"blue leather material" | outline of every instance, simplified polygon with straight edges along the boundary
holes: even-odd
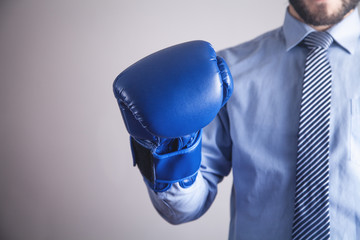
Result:
[[[232,77],[227,65],[223,59],[217,56],[210,43],[203,41],[193,41],[176,45],[162,50],[148,56],[135,63],[118,75],[113,84],[113,90],[118,102],[125,125],[131,136],[131,146],[134,162],[146,180],[147,184],[155,191],[165,191],[174,183],[179,182],[180,186],[185,188],[191,186],[195,179],[201,163],[201,129],[211,122],[230,97],[233,89]]]
[[[153,151],[153,161],[155,169],[155,181],[160,182],[172,183],[177,182],[192,176],[197,172],[200,167],[201,161],[201,131],[197,136],[197,137],[193,145],[188,148],[183,149],[178,151],[164,154],[157,154]]]
[[[183,188],[187,188],[191,186],[195,181],[197,176],[197,173],[195,174],[191,177],[185,179],[179,182],[179,185]]]
[[[121,73],[114,81],[113,87],[116,98],[129,110],[122,111],[125,124],[130,134],[138,138],[145,138],[149,136],[144,132],[144,128],[153,135],[166,138],[176,137],[188,134],[204,127],[215,117],[229,95],[224,96],[224,91],[229,94],[231,74],[227,71],[228,76],[223,80],[224,71],[220,71],[216,54],[210,43],[203,41],[193,41],[180,44],[161,50],[146,57],[132,65]],[[225,63],[221,61],[220,66],[226,70]]]
[[[153,135],[148,132],[141,124],[132,113],[128,107],[126,106],[122,100],[118,98],[117,100],[121,113],[123,120],[128,131],[132,136],[137,137],[143,139],[152,139]]]
[[[166,191],[171,185],[173,183],[179,182],[181,187],[186,188],[192,185],[196,178],[196,176],[201,164],[201,149],[202,129],[195,135],[196,137],[192,145],[180,150],[168,153],[160,154],[155,153],[156,148],[152,149],[152,150],[143,146],[132,137],[131,146],[134,163],[135,166],[137,164],[149,187],[157,192]]]
[[[217,56],[218,67],[219,67],[221,78],[223,82],[223,94],[224,98],[223,99],[222,106],[224,106],[231,96],[233,91],[233,83],[232,76],[228,67],[228,66],[223,58],[219,56]]]
[[[156,192],[163,192],[167,190],[171,187],[173,183],[169,183],[157,182],[150,182],[148,179],[144,178],[144,180],[149,187]],[[192,176],[187,178],[180,181],[179,180],[179,185],[183,188],[189,188],[195,182],[198,172],[197,172]]]
[[[145,178],[144,179],[145,182],[153,191],[158,192],[163,192],[169,189],[172,185],[172,183],[166,183],[156,182],[152,182]]]
[[[200,167],[201,161],[201,149],[202,129],[195,134],[195,138],[191,145],[178,150],[160,154],[156,152],[157,148],[150,149],[144,146],[134,138],[131,142],[131,146],[134,163],[137,164],[142,172],[142,175],[152,182],[163,182],[172,183],[177,182],[192,176],[197,172]],[[142,163],[146,157],[146,164]],[[154,171],[147,171],[152,167]]]

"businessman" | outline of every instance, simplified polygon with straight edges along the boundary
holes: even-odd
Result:
[[[298,239],[360,239],[360,87],[360,23],[357,8],[359,0],[290,0],[283,25],[248,42],[215,53],[209,44],[199,41],[178,45],[154,54],[138,62],[118,76],[114,83],[114,90],[127,128],[130,134],[133,157],[147,185],[152,203],[162,217],[173,225],[197,219],[207,211],[215,198],[218,183],[233,170],[229,239],[265,239],[269,240]]]

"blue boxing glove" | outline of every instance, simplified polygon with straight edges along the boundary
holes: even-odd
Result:
[[[113,87],[127,130],[131,136],[130,140],[134,163],[137,165],[149,186],[155,191],[165,191],[174,183],[179,182],[181,186],[186,187],[192,184],[200,167],[201,161],[201,129],[212,121],[231,95],[233,87],[232,77],[225,61],[216,55],[215,51],[209,43],[202,41],[193,41],[173,46],[154,53],[142,59],[129,67],[117,76],[114,82]]]

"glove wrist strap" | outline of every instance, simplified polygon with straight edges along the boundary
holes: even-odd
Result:
[[[162,154],[158,154],[153,150],[146,148],[140,144],[131,136],[131,148],[134,161],[134,165],[137,165],[141,173],[147,181],[148,185],[155,191],[164,191],[170,187],[174,183],[178,182],[182,183],[183,181],[187,184],[179,184],[183,186],[190,186],[189,181],[191,182],[195,178],[201,163],[201,131],[199,131],[194,142],[190,147],[173,152]]]

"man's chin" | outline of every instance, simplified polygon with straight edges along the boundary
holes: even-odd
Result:
[[[305,1],[299,0],[289,0],[295,10],[301,18],[305,23],[314,26],[330,26],[336,24],[342,20],[346,16],[357,6],[359,0],[351,0],[348,2],[342,2],[342,5],[332,11],[330,10],[327,2],[320,1],[315,5],[310,6],[312,7],[306,5]]]

